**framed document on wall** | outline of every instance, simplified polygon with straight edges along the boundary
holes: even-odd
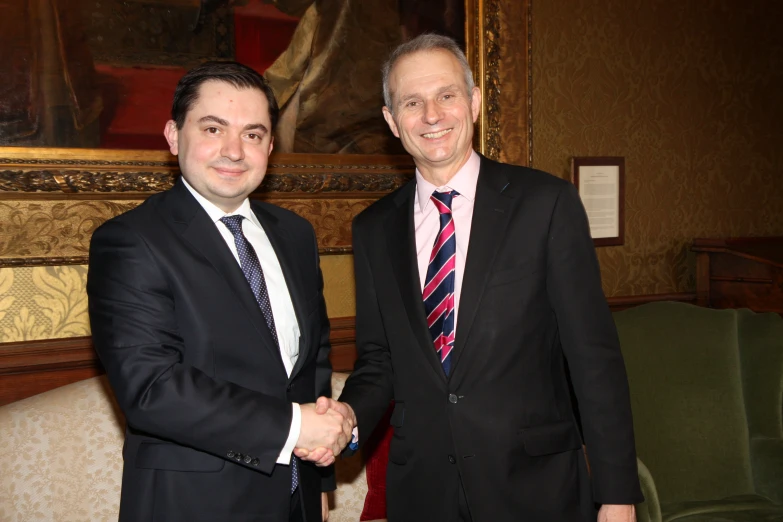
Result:
[[[624,229],[625,215],[624,211],[625,173],[625,162],[623,157],[573,157],[572,162],[572,181],[576,186],[586,211],[590,228],[590,232],[596,246],[624,245]]]

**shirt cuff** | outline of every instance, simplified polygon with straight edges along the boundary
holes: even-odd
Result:
[[[289,465],[291,460],[292,454],[301,431],[301,412],[299,404],[295,403],[292,403],[292,410],[293,414],[289,434],[287,440],[278,457],[275,463]]]
[[[359,442],[358,427],[354,427],[352,431],[352,436],[351,441],[349,444],[349,449],[355,451],[357,450],[359,446]]]

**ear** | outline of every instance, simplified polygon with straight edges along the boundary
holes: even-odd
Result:
[[[400,137],[398,128],[391,112],[385,105],[382,109],[384,118],[389,126],[390,130],[391,130],[395,137],[399,138]]]
[[[269,156],[272,152],[274,147],[274,137],[273,135],[270,139],[268,154]]]
[[[471,107],[473,119],[474,124],[476,122],[480,112],[482,97],[480,89],[478,87],[474,87],[471,94]]]
[[[176,156],[178,153],[178,131],[176,123],[174,120],[169,120],[166,124],[164,128],[164,135],[168,143],[170,152]]]

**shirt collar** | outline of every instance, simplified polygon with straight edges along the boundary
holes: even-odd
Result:
[[[455,190],[463,197],[472,202],[475,198],[477,184],[480,168],[480,156],[473,150],[467,161],[445,186],[437,187],[425,179],[417,168],[415,174],[417,186],[416,186],[418,205],[423,213],[431,201],[430,197],[434,191],[438,191]]]
[[[256,225],[261,226],[251,208],[249,199],[245,198],[239,208],[235,211],[231,213],[226,213],[207,199],[193,188],[182,175],[182,181],[187,189],[188,189],[197,201],[207,213],[212,221],[216,223],[223,217],[230,215],[241,215]]]

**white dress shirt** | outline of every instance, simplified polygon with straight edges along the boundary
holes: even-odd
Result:
[[[262,269],[267,287],[282,359],[286,372],[290,375],[299,355],[300,330],[293,305],[279,261],[266,233],[252,210],[248,199],[245,199],[235,212],[227,214],[205,198],[189,185],[183,176],[183,183],[207,213],[217,228],[236,260],[241,265],[238,255],[233,234],[220,219],[229,215],[243,215],[242,231],[256,253]],[[278,464],[290,464],[291,456],[301,430],[301,412],[298,403],[292,403],[293,416],[287,440],[277,459]]]

